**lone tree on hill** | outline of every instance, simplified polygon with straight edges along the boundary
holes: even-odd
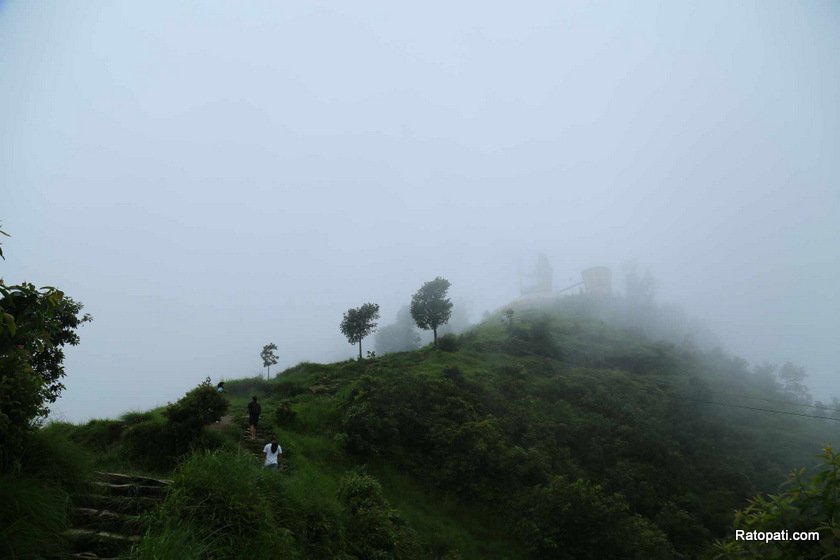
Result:
[[[278,363],[278,357],[276,354],[277,347],[275,343],[270,343],[264,346],[260,354],[264,365],[267,369],[267,381],[269,377],[270,366]]]
[[[359,344],[359,359],[362,360],[362,339],[372,332],[377,326],[376,320],[380,317],[378,304],[370,303],[366,303],[358,308],[352,308],[345,312],[340,327],[341,331],[345,336],[350,344]]]
[[[447,296],[447,292],[450,286],[450,282],[442,277],[436,277],[433,281],[427,282],[412,296],[410,311],[417,325],[424,330],[432,329],[434,338],[434,346],[437,347],[437,330],[439,326],[447,323],[451,315],[453,305]]]

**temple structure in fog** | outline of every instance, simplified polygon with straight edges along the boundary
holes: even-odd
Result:
[[[604,297],[612,295],[612,278],[611,271],[608,267],[598,266],[587,268],[581,272],[581,281],[557,290],[553,289],[553,270],[545,255],[540,254],[532,272],[526,276],[526,282],[521,285],[520,290],[521,298],[533,299],[554,296],[567,292],[576,288],[580,288],[581,293],[586,293],[598,297]]]

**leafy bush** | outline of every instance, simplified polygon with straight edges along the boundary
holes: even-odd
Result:
[[[291,381],[280,381],[275,383],[273,387],[274,391],[278,396],[286,398],[291,398],[306,392],[307,388],[303,384]]]
[[[443,351],[448,352],[457,352],[459,348],[458,340],[455,334],[450,333],[443,336],[438,339],[438,348]]]
[[[202,558],[218,559],[237,558],[269,559],[292,556],[294,548],[290,533],[278,524],[279,509],[283,507],[284,497],[277,473],[260,469],[251,456],[232,451],[206,452],[194,454],[180,466],[157,518],[158,522],[146,537],[160,543],[171,528],[188,523],[192,526],[193,541],[203,543],[207,547]]]
[[[45,485],[40,480],[15,474],[7,473],[0,475],[0,554],[1,558],[37,558],[61,553],[61,543],[54,537],[66,527],[69,504],[69,496],[65,491],[54,486]]]
[[[716,543],[717,559],[744,560],[769,558],[840,559],[840,455],[829,446],[823,450],[821,469],[808,480],[804,479],[806,469],[801,469],[790,476],[782,493],[765,497],[760,495],[752,499],[746,508],[735,514],[734,530],[768,532],[790,531],[788,533],[817,531],[820,535],[819,542],[789,540],[757,541],[737,540],[733,539]]]
[[[275,419],[278,426],[285,427],[290,426],[295,423],[296,413],[292,408],[291,404],[288,400],[284,400],[277,406],[275,413]]]
[[[541,558],[556,558],[606,560],[611,559],[622,560],[635,558],[640,560],[673,558],[675,554],[663,533],[645,519],[631,513],[627,504],[620,494],[606,494],[599,485],[583,480],[572,482],[563,477],[555,477],[546,486],[539,486],[526,493],[521,504],[522,517],[516,526],[532,553]]]
[[[220,419],[228,407],[228,402],[211,384],[208,378],[174,404],[170,404],[163,412],[164,420],[154,419],[145,420],[131,426],[124,431],[122,438],[129,456],[143,466],[157,470],[170,468],[182,457],[196,448],[215,449],[221,446],[222,442],[220,436],[203,433],[203,427]]]
[[[346,434],[345,445],[349,452],[359,454],[386,455],[397,459],[415,475],[439,487],[453,490],[466,497],[477,498],[491,502],[501,494],[508,495],[527,483],[542,479],[538,456],[511,444],[499,421],[484,410],[483,395],[475,395],[448,380],[398,376],[374,379],[366,376],[355,385],[345,410],[343,428]]]
[[[551,330],[551,319],[545,315],[534,319],[528,328],[518,327],[509,327],[508,332],[508,338],[504,345],[505,351],[518,356],[535,355],[557,359],[563,358],[563,354]]]
[[[174,458],[187,450],[178,448],[178,444],[168,431],[166,422],[162,420],[150,419],[136,424],[123,431],[122,438],[127,455],[134,461],[142,466],[153,469],[167,469],[174,463]]]
[[[202,426],[218,421],[228,409],[228,401],[216,390],[208,377],[199,386],[189,392],[177,402],[168,406],[163,413],[170,423],[177,424],[198,434]]]
[[[62,544],[55,536],[66,528],[70,506],[69,493],[78,490],[85,482],[90,471],[89,457],[79,447],[69,440],[63,426],[39,430],[28,438],[20,456],[20,472],[0,474],[0,558],[36,558],[60,555]]]
[[[383,494],[381,486],[372,476],[359,473],[350,473],[342,478],[338,494],[339,501],[344,507],[348,517],[347,528],[347,541],[352,552],[359,558],[398,558],[403,559],[420,558],[422,550],[418,544],[414,532],[408,528],[397,512],[390,507]]]
[[[153,413],[149,412],[137,412],[135,411],[126,413],[121,416],[121,420],[124,427],[129,427],[144,421],[153,419],[154,417]]]
[[[86,424],[75,429],[70,437],[73,441],[94,449],[101,450],[116,443],[119,440],[125,425],[121,422],[109,420],[91,420]]]
[[[213,549],[213,537],[201,537],[199,531],[192,523],[168,520],[163,523],[158,523],[156,528],[147,532],[140,542],[132,548],[129,556],[130,560],[160,560],[169,558],[183,560],[204,560],[211,557]]]
[[[27,436],[48,411],[48,405],[57,399],[64,387],[61,381],[64,375],[64,346],[78,344],[79,340],[76,329],[91,318],[87,315],[79,317],[83,305],[65,296],[63,292],[50,288],[37,289],[30,283],[7,286],[0,279],[0,469],[9,468],[14,464]]]
[[[259,394],[265,395],[270,394],[273,390],[275,383],[271,382],[260,376],[256,377],[226,381],[225,388],[225,393],[235,396],[249,396]]]
[[[459,386],[465,384],[465,379],[463,374],[459,368],[455,366],[448,366],[443,369],[443,377],[451,381],[455,384]]]
[[[82,449],[67,437],[66,433],[62,430],[47,427],[34,433],[23,450],[20,461],[21,471],[39,479],[42,483],[56,485],[69,491],[78,488],[86,482],[92,468],[90,456]]]

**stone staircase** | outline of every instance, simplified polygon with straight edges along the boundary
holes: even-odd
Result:
[[[256,438],[252,441],[249,427],[246,420],[243,427],[243,431],[240,440],[240,448],[247,452],[252,454],[258,458],[261,465],[264,461],[265,457],[263,449],[266,444],[271,442],[273,436],[273,432],[258,425],[256,432]],[[279,470],[284,471],[288,471],[288,466],[285,460],[280,460]]]
[[[115,559],[140,540],[145,528],[140,516],[163,500],[171,481],[114,473],[97,472],[94,479],[90,484],[88,493],[75,496],[72,514],[72,528],[65,531],[62,536],[70,543],[72,552],[68,558],[93,560],[98,559]]]

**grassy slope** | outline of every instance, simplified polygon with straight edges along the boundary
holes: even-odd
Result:
[[[334,508],[340,477],[358,463],[345,455],[335,436],[341,432],[340,402],[350,385],[372,365],[350,361],[331,365],[304,363],[288,370],[267,383],[260,379],[228,381],[228,392],[232,410],[244,414],[251,395],[258,395],[263,409],[262,424],[271,426],[284,448],[291,467],[289,489],[302,501],[321,503],[326,508]],[[424,541],[434,548],[458,550],[463,558],[504,558],[525,556],[520,544],[506,536],[505,528],[496,516],[481,508],[462,504],[452,497],[426,488],[409,476],[385,462],[367,464],[367,468],[382,484],[386,497]],[[380,357],[376,366],[407,368],[414,374],[435,375],[445,364],[461,362],[452,355],[427,351]],[[278,383],[328,389],[330,394],[313,394],[307,391],[291,398],[296,414],[295,424],[287,428],[277,427],[270,414],[286,396],[273,393],[271,386]]]
[[[738,361],[723,355],[699,357],[690,351],[650,342],[596,321],[553,315],[549,332],[562,351],[562,357],[547,357],[509,345],[510,334],[495,316],[460,339],[461,350],[451,353],[422,349],[361,362],[351,361],[329,364],[302,363],[281,373],[269,382],[258,378],[229,381],[227,394],[234,414],[243,415],[252,393],[261,396],[263,423],[275,431],[287,454],[291,469],[285,487],[294,499],[312,509],[338,510],[336,499],[341,476],[358,465],[358,459],[346,455],[340,443],[342,404],[361,375],[402,375],[420,378],[440,378],[443,369],[456,365],[466,380],[511,403],[510,409],[563,424],[588,423],[608,431],[643,430],[654,440],[660,434],[684,453],[689,461],[719,462],[747,479],[753,490],[772,491],[792,466],[811,464],[810,456],[832,437],[828,427],[810,420],[716,407],[691,401],[698,393],[717,400],[730,393],[779,398],[777,390],[752,377]],[[378,478],[389,501],[433,550],[457,549],[464,558],[524,558],[525,553],[500,515],[481,506],[466,504],[442,490],[430,488],[390,461],[379,459],[366,464],[367,471]],[[120,452],[118,439],[102,447],[97,466],[138,472]],[[602,456],[572,457],[587,465],[609,464],[611,450],[572,442],[572,449]],[[282,400],[290,401],[297,416],[293,424],[282,428],[275,423],[273,411]],[[525,329],[540,317],[534,312],[517,312],[518,324]],[[231,429],[223,435],[233,442],[239,431]],[[512,381],[505,372],[520,370],[522,374]],[[701,429],[703,437],[693,437]]]

